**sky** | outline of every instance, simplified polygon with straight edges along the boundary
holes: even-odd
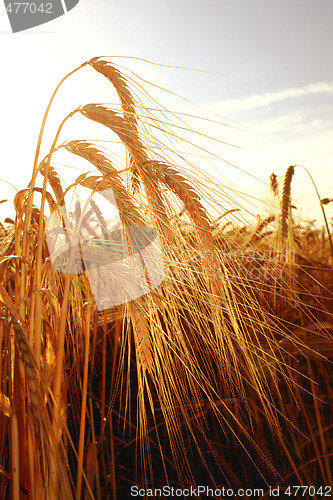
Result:
[[[222,176],[236,189],[264,200],[270,201],[268,184],[271,172],[282,176],[288,166],[301,164],[307,168],[315,180],[321,197],[333,197],[333,32],[332,28],[333,4],[332,0],[140,0],[122,0],[80,0],[77,6],[66,14],[46,24],[13,34],[2,1],[0,5],[0,40],[1,66],[0,93],[1,127],[0,200],[9,199],[7,203],[0,204],[0,219],[13,214],[12,199],[17,190],[24,189],[30,181],[39,130],[48,101],[60,79],[83,62],[95,56],[107,56],[114,62],[136,72],[139,76],[185,98],[176,100],[166,93],[158,93],[159,102],[174,111],[203,116],[211,121],[189,119],[203,133],[236,147],[220,146],[221,154],[229,163],[219,163],[217,167]],[[109,102],[110,97],[108,84],[85,68],[64,85],[51,111],[42,151],[46,152],[62,118],[77,106],[91,102]],[[314,190],[303,169],[296,168],[294,193],[298,216],[306,220],[316,219],[322,224],[320,211]],[[72,123],[68,139],[78,138],[77,133],[83,133],[80,124]],[[333,203],[327,206],[327,217],[333,218]],[[145,59],[160,64],[154,65],[133,58]]]

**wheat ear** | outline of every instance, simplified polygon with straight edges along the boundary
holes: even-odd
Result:
[[[61,182],[56,171],[53,167],[49,166],[48,173],[48,180],[52,188],[56,198],[58,204],[63,204],[64,193],[62,187]],[[43,176],[45,172],[45,169],[46,159],[44,159],[42,163],[40,165],[40,172]]]
[[[278,196],[278,192],[279,186],[277,176],[274,172],[270,175],[270,185],[272,192],[274,196]]]
[[[89,64],[97,71],[105,76],[113,85],[119,97],[122,107],[125,120],[128,122],[128,126],[133,129],[134,133],[138,136],[138,131],[135,107],[135,103],[132,97],[131,93],[125,80],[122,76],[119,71],[114,68],[109,62],[102,60],[97,57],[90,60]],[[130,152],[131,176],[132,186],[135,191],[139,188],[139,173],[135,159]]]
[[[45,483],[47,487],[47,477],[52,485],[55,479],[57,483],[58,492],[52,492],[52,495],[60,495],[59,498],[71,500],[72,494],[66,466],[66,458],[64,450],[60,442],[58,446],[58,439],[54,433],[49,414],[45,401],[46,392],[44,388],[40,371],[37,365],[30,341],[28,339],[21,322],[13,317],[12,322],[15,335],[21,357],[24,364],[30,399],[29,405],[34,425],[35,434],[38,441],[38,445],[41,455],[39,462],[45,478]]]
[[[142,167],[143,164],[149,161],[146,151],[139,138],[135,130],[128,126],[128,122],[122,117],[113,111],[101,105],[93,104],[89,104],[79,109],[79,111],[82,115],[94,121],[106,126],[116,133],[123,143],[133,158],[133,163],[132,168],[136,168],[144,187],[151,210],[155,217],[156,223],[162,235],[171,243],[173,242],[173,234],[169,226],[169,219],[167,215],[165,204],[158,188],[158,184],[152,179],[147,176],[147,172]]]
[[[144,371],[147,369],[151,373],[153,366],[152,353],[151,338],[148,323],[148,319],[144,311],[142,303],[143,298],[139,298],[128,303],[133,331],[136,348],[137,357],[140,365]]]
[[[82,107],[78,110],[82,115],[94,121],[106,126],[116,133],[121,140],[125,145],[137,164],[140,164],[147,160],[147,155],[146,150],[139,138],[137,131],[130,126],[127,120],[117,113],[110,109],[98,104],[89,104]]]
[[[289,225],[290,211],[290,201],[291,185],[292,179],[294,172],[294,166],[289,166],[286,172],[284,179],[282,195],[281,208],[281,218],[280,220],[281,234],[283,241],[287,237]]]
[[[207,272],[208,278],[211,285],[213,293],[220,296],[220,285],[222,277],[220,270],[220,265],[216,253],[212,233],[212,226],[207,213],[200,201],[200,197],[194,189],[176,169],[168,165],[155,161],[149,161],[142,165],[142,167],[156,184],[159,182],[168,187],[183,203],[186,210],[193,221],[201,244],[203,259],[203,265]]]
[[[128,121],[130,125],[136,129],[137,125],[135,109],[135,104],[130,91],[128,87],[126,82],[118,70],[117,70],[108,62],[100,59],[97,57],[90,60],[89,63],[94,69],[105,76],[113,85],[119,97],[124,113],[124,117]]]

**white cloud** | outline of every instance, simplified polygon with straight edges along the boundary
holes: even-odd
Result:
[[[313,94],[328,94],[333,93],[333,81],[329,82],[319,82],[301,87],[289,88],[281,90],[277,92],[271,92],[263,94],[255,94],[238,99],[228,99],[214,103],[209,107],[216,112],[220,112],[227,116],[234,112],[248,110],[267,106],[274,103],[288,99],[300,97]]]

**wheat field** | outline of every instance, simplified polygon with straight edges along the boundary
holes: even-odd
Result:
[[[15,219],[1,223],[0,270],[0,345],[1,349],[0,426],[0,499],[127,499],[138,488],[144,497],[166,498],[164,487],[183,489],[209,484],[215,499],[222,487],[233,489],[259,489],[255,497],[248,492],[245,498],[269,498],[270,488],[280,488],[281,496],[290,485],[308,485],[301,498],[322,498],[332,485],[333,389],[332,370],[333,348],[333,305],[332,242],[325,209],[331,198],[318,199],[324,215],[322,230],[294,221],[291,188],[300,166],[287,166],[284,180],[271,175],[272,211],[251,223],[244,219],[238,197],[210,180],[205,173],[194,176],[196,156],[207,154],[184,138],[185,123],[151,101],[136,78],[127,78],[108,60],[94,57],[62,79],[52,96],[41,127],[30,185],[15,196]],[[107,79],[119,102],[114,107],[97,103],[83,104],[64,118],[44,159],[39,156],[46,122],[55,97],[65,80],[85,66]],[[59,144],[60,134],[73,116],[103,127],[124,153],[121,158],[97,142],[76,137]],[[135,280],[130,267],[119,264],[132,257],[133,228],[151,228],[137,245],[146,288]],[[81,161],[82,171],[69,185],[61,179],[58,154],[67,154],[68,162]],[[157,234],[159,249],[143,258],[146,247]],[[110,214],[116,210],[118,221],[110,242]],[[66,250],[56,248],[60,233],[67,243]],[[104,269],[111,261],[115,275],[106,276]],[[188,144],[192,154],[182,153]],[[158,273],[164,278],[153,284]]]

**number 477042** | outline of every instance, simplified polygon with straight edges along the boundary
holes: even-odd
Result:
[[[305,486],[299,485],[301,486],[288,486],[284,492],[285,495],[292,497],[303,497],[307,496],[312,497],[318,496],[319,497],[332,497],[332,488],[329,486],[321,486],[317,488],[314,486]]]
[[[13,13],[18,14],[16,13],[30,14],[41,13],[52,14],[52,3],[44,3],[24,2],[10,2],[6,8],[6,11],[11,14]]]

